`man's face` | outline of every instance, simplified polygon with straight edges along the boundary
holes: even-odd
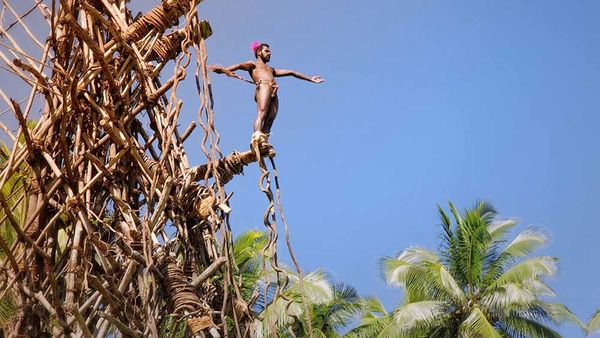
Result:
[[[261,59],[265,62],[269,62],[271,57],[271,52],[269,48],[269,47],[264,46],[260,52],[258,54]]]

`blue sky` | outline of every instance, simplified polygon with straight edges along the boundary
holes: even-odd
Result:
[[[293,245],[305,271],[326,268],[336,280],[353,284],[362,295],[377,295],[390,310],[401,300],[401,291],[385,285],[378,272],[378,259],[416,244],[434,250],[440,241],[436,205],[452,201],[463,210],[482,198],[493,203],[504,218],[519,218],[521,231],[527,224],[542,227],[551,235],[551,244],[538,253],[560,257],[560,271],[551,283],[562,301],[585,321],[600,304],[599,272],[594,261],[600,256],[600,224],[594,215],[599,205],[600,183],[599,137],[600,41],[600,1],[357,1],[351,0],[257,1],[207,0],[200,5],[201,16],[209,20],[215,33],[207,42],[210,63],[230,64],[251,59],[250,44],[257,39],[271,44],[273,67],[295,69],[309,75],[321,75],[327,80],[321,86],[287,77],[279,81],[280,110],[271,140],[278,153],[276,160],[281,178],[283,204],[291,230]],[[256,112],[252,85],[216,74],[212,77],[217,124],[224,153],[247,149]],[[234,192],[232,222],[234,233],[263,228],[261,219],[268,202],[258,187],[258,167],[250,166],[226,188]],[[180,129],[196,119],[197,95],[190,76],[178,92],[185,102]],[[185,145],[193,165],[205,162],[199,146],[200,135],[197,130]],[[565,337],[583,336],[575,327],[560,328]],[[0,82],[9,94],[13,88],[4,77]],[[150,6],[134,1],[130,6]]]
[[[273,67],[296,69],[309,75],[322,75],[327,81],[320,86],[286,77],[280,80],[280,110],[271,140],[278,152],[277,161],[282,182],[282,198],[295,249],[305,270],[325,268],[338,280],[352,284],[364,295],[378,295],[390,310],[401,300],[400,290],[385,286],[379,274],[377,262],[381,256],[392,255],[413,244],[435,249],[440,241],[436,205],[451,201],[465,209],[480,199],[490,200],[505,218],[519,218],[521,231],[527,224],[542,227],[551,235],[551,245],[538,253],[560,257],[560,271],[551,282],[561,301],[586,320],[600,305],[599,273],[593,262],[599,255],[600,224],[595,216],[600,194],[598,138],[600,74],[600,2],[480,1],[243,1],[206,1],[200,5],[200,14],[211,22],[215,35],[208,40],[209,63],[230,64],[251,59],[249,45],[254,39],[271,43]],[[213,76],[217,123],[224,152],[246,149],[255,113],[252,86],[230,78]],[[235,231],[262,227],[261,216],[268,203],[257,187],[258,169],[254,165],[227,187],[234,191],[232,224]],[[200,151],[192,138],[186,146],[192,159],[201,161]],[[575,327],[564,327],[559,330],[567,337],[583,336]]]

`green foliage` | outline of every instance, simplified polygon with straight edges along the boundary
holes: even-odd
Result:
[[[16,232],[10,220],[11,217],[18,225],[22,225],[26,219],[28,199],[26,188],[26,183],[27,175],[23,174],[25,166],[23,166],[20,171],[17,171],[10,175],[0,189],[1,194],[0,198],[4,198],[9,210],[0,207],[0,238],[9,249],[16,240]],[[14,317],[17,313],[18,306],[13,292],[9,290],[0,301],[0,327],[4,327],[9,326]],[[0,171],[6,167],[10,151],[5,144],[0,144]],[[5,259],[7,254],[0,248],[0,259]],[[0,277],[0,285],[5,286],[6,281],[4,277]]]
[[[548,324],[559,325],[569,322],[584,326],[566,306],[544,300],[555,295],[544,280],[557,272],[557,258],[544,256],[527,258],[532,252],[546,244],[547,236],[539,229],[527,228],[509,242],[506,237],[516,224],[514,220],[500,221],[495,219],[497,214],[493,206],[486,202],[481,202],[460,214],[451,202],[448,213],[438,206],[439,217],[442,225],[442,244],[437,253],[416,247],[407,248],[396,257],[386,257],[381,260],[382,275],[388,284],[404,289],[404,302],[389,314],[373,300],[369,300],[362,322],[348,333],[348,337],[554,337],[561,337]]]
[[[0,236],[9,247],[13,244],[16,238],[16,233],[10,222],[9,217],[16,221],[17,224],[22,225],[26,220],[27,214],[27,208],[29,197],[27,191],[27,180],[30,174],[27,164],[23,164],[8,177],[0,189],[1,195],[5,200],[10,210],[9,215],[4,208],[0,208]],[[6,144],[0,142],[0,171],[4,170],[8,164],[11,151]],[[37,123],[35,120],[28,120],[27,123],[29,130],[33,130]],[[25,142],[23,134],[21,134],[18,142],[22,144]],[[0,259],[4,259],[6,254],[0,248]]]
[[[304,308],[302,304],[302,291],[300,287],[300,280],[297,274],[288,270],[284,270],[289,283],[286,289],[282,290],[282,295],[275,298],[266,305],[258,315],[258,318],[261,322],[258,328],[263,337],[269,337],[277,335],[284,337],[290,335],[290,331],[297,336],[303,336],[307,335],[308,327],[305,319]],[[332,303],[336,302],[332,285],[327,274],[323,271],[320,270],[310,273],[303,277],[302,281],[304,292],[311,314],[311,319],[314,318],[315,311],[314,310],[316,306],[327,306]],[[322,322],[324,323],[330,319],[323,315]],[[322,313],[327,311],[320,307],[319,311]]]
[[[265,233],[255,230],[251,230],[242,234],[236,238],[233,244],[233,252],[236,264],[240,271],[242,278],[241,290],[243,298],[247,301],[250,300],[263,273],[262,266],[264,259],[268,259],[268,253],[264,253],[268,243],[268,239]]]
[[[10,324],[17,311],[17,305],[13,293],[7,293],[7,295],[0,300],[0,327],[5,327]]]
[[[169,338],[181,338],[185,337],[186,332],[187,328],[187,321],[183,320],[178,321],[176,317],[172,316],[168,316],[162,320],[159,330],[160,337]]]
[[[26,192],[25,185],[26,176],[20,172],[17,171],[8,177],[6,181],[0,190],[11,212],[9,215],[4,208],[0,208],[0,236],[9,247],[13,244],[16,238],[16,232],[11,224],[8,215],[13,218],[18,224],[24,223],[26,217],[28,197]],[[2,156],[0,159],[0,170],[4,168],[6,164],[6,157]],[[4,258],[6,254],[0,248],[0,259]],[[1,146],[6,150],[6,145]]]
[[[355,288],[347,284],[341,283],[337,283],[332,287],[333,294],[332,298],[327,302],[311,304],[311,317],[313,334],[320,334],[325,337],[340,337],[339,331],[349,325],[353,320],[362,310],[362,303]],[[308,330],[303,330],[302,335],[306,335]]]
[[[600,333],[600,310],[597,310],[592,316],[589,322],[587,323],[586,328],[586,332],[589,334]]]
[[[276,282],[276,275],[272,268],[263,267],[263,263],[270,258],[270,254],[266,248],[268,239],[265,233],[253,230],[242,234],[234,240],[233,251],[236,262],[242,276],[242,294],[246,301],[251,302],[252,309],[256,312],[257,318],[255,324],[257,337],[270,337],[274,336],[285,337],[303,337],[308,335],[308,325],[306,321],[305,309],[302,303],[302,291],[308,304],[314,337],[340,337],[339,331],[350,323],[360,312],[362,308],[361,302],[356,290],[352,287],[342,283],[334,285],[325,271],[318,270],[305,275],[302,280],[303,289],[301,289],[299,276],[294,272],[284,267],[279,279],[288,281],[286,288],[282,290],[280,296],[275,296]]]

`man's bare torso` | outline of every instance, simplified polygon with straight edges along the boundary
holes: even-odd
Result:
[[[271,67],[264,63],[252,62],[253,66],[249,71],[249,73],[253,80],[257,84],[262,81],[271,82],[275,82],[274,78],[275,70]]]

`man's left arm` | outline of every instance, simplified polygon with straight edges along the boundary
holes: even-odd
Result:
[[[291,70],[280,69],[276,69],[275,72],[274,76],[277,77],[293,76],[293,77],[307,81],[315,83],[321,83],[325,80],[318,76],[309,77],[301,73]]]

